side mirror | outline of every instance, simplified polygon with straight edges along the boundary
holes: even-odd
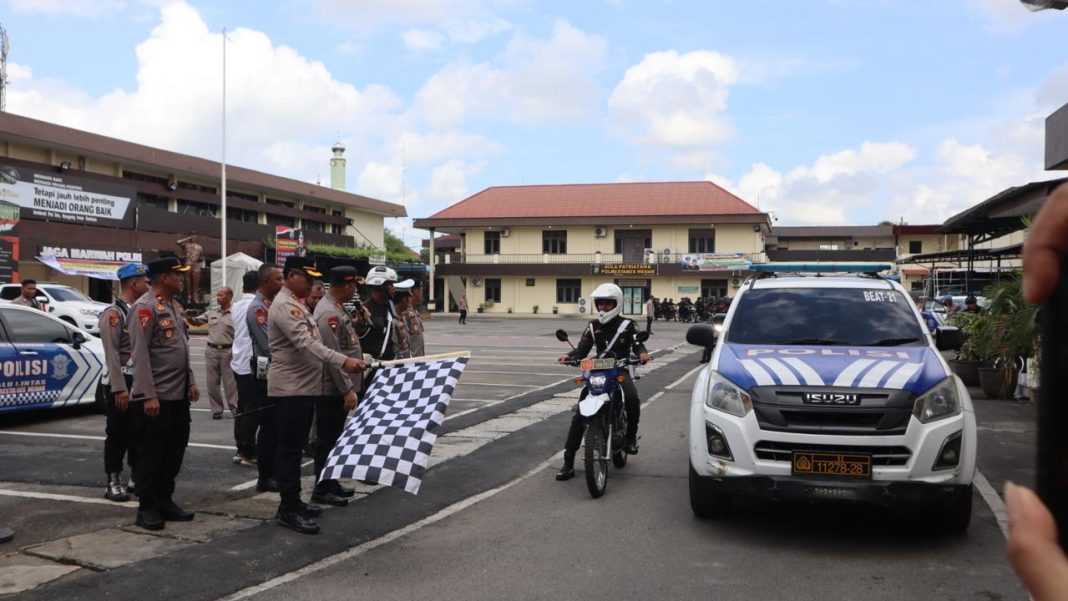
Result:
[[[568,342],[569,338],[567,333],[564,329],[559,329],[554,333],[558,341],[564,342]]]
[[[71,339],[71,346],[76,349],[78,349],[89,340],[80,332],[73,332]]]
[[[937,349],[941,351],[960,350],[962,346],[964,337],[959,328],[948,326],[942,326],[937,329],[935,333],[935,340]]]
[[[713,326],[708,324],[696,324],[687,329],[686,339],[687,343],[702,347],[711,347],[715,346],[718,336]]]
[[[647,341],[649,337],[649,331],[639,331],[635,337],[635,340],[639,343],[643,343]]]

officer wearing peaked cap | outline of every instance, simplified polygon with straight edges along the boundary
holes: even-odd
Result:
[[[324,366],[356,374],[365,368],[362,361],[339,352],[323,344],[319,328],[303,300],[310,292],[313,280],[321,276],[310,258],[292,256],[287,258],[284,269],[285,284],[269,309],[268,324],[271,361],[268,372],[268,403],[275,406],[278,439],[275,471],[281,498],[276,519],[280,525],[305,534],[317,534],[319,525],[310,519],[321,512],[321,508],[302,502],[300,478],[302,452],[307,442],[308,430],[315,401],[324,395]]]
[[[148,290],[147,266],[138,263],[128,263],[117,270],[121,291],[114,303],[99,314],[98,326],[105,357],[106,376],[102,382],[106,419],[104,453],[105,472],[109,476],[104,498],[118,502],[129,501],[129,496],[121,478],[124,454],[131,469],[134,464],[136,452],[132,444],[134,426],[131,416],[133,412],[128,410],[132,383],[131,346],[127,325],[131,305]]]
[[[323,395],[315,402],[315,418],[316,440],[314,454],[314,462],[317,479],[321,474],[329,454],[344,429],[345,415],[356,407],[357,399],[362,387],[362,377],[350,376],[343,371],[326,364],[323,375]],[[349,357],[362,359],[362,349],[355,330],[355,326],[344,305],[355,296],[358,278],[356,268],[349,266],[338,266],[329,271],[330,289],[314,309],[314,316],[324,345]],[[316,483],[311,501],[343,507],[356,491],[344,487],[336,480],[326,480]]]
[[[393,299],[394,309],[397,317],[393,329],[393,341],[396,359],[411,359],[410,332],[406,316],[411,306],[411,292],[415,282],[409,278],[396,284]]]
[[[136,524],[150,530],[162,530],[165,521],[191,521],[195,515],[184,510],[174,502],[175,481],[181,467],[190,432],[190,402],[200,399],[190,364],[186,325],[173,298],[182,289],[186,267],[176,258],[166,258],[149,263],[147,271],[151,287],[131,307],[129,328],[134,375],[131,398],[135,423],[136,457],[134,472],[139,500]]]

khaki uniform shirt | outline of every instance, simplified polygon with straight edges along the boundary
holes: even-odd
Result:
[[[176,301],[164,299],[155,288],[151,288],[131,306],[129,331],[134,372],[131,399],[137,401],[154,398],[164,401],[189,400],[189,389],[195,382],[189,359],[187,326],[181,317]]]
[[[106,371],[111,393],[127,392],[124,374],[132,374],[132,369],[130,365],[131,345],[129,333],[127,329],[130,307],[120,298],[99,314],[98,326],[105,357]]]
[[[223,346],[232,346],[234,339],[234,327],[230,307],[224,310],[220,308],[211,308],[206,311],[200,316],[189,318],[189,322],[195,325],[202,325],[206,324],[210,327],[207,342],[211,344]]]
[[[394,344],[396,359],[407,359],[412,357],[410,345],[410,334],[406,317],[406,313],[401,313],[394,322],[393,333],[392,333]]]
[[[37,298],[28,299],[20,294],[17,298],[12,301],[13,304],[24,306],[40,310],[44,310],[40,302],[35,299]]]
[[[424,327],[421,318],[417,309],[411,306],[405,314],[404,318],[407,329],[409,341],[410,357],[420,357],[425,356]]]
[[[328,292],[314,309],[314,317],[324,345],[349,357],[362,360],[362,351],[353,322],[342,303],[339,302]],[[362,377],[350,375],[335,367],[328,365],[324,368],[324,396],[341,396],[350,391],[357,392],[361,389]]]
[[[270,305],[268,317],[268,334],[271,358],[268,374],[268,395],[272,397],[323,396],[324,364],[340,369],[346,360],[346,355],[329,348],[322,343],[319,329],[303,301],[284,286]]]

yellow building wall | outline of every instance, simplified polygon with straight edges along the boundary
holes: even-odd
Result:
[[[592,254],[598,252],[614,255],[616,231],[628,231],[633,228],[608,227],[606,237],[595,237],[595,226],[531,226],[509,227],[510,235],[501,238],[500,253],[505,255],[512,254],[534,255],[543,253],[543,231],[567,231],[567,254]],[[717,253],[763,253],[764,239],[762,232],[754,232],[754,224],[728,224],[715,227]],[[669,248],[678,253],[688,253],[691,225],[636,226],[632,229],[640,230],[649,229],[652,233],[652,248],[658,252]],[[484,237],[486,229],[474,228],[466,232],[469,255],[484,255]]]
[[[344,211],[345,217],[353,220],[353,225],[345,228],[345,233],[353,237],[354,241],[357,246],[372,244],[376,247],[384,249],[384,216],[369,213],[346,207]]]

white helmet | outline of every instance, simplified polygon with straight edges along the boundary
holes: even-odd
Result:
[[[592,296],[594,308],[597,309],[598,319],[601,324],[606,324],[612,320],[621,313],[623,301],[623,293],[620,287],[615,284],[602,284],[594,290]],[[615,306],[610,311],[600,311],[597,307],[597,301],[600,299],[611,300],[615,302]]]
[[[373,287],[385,286],[388,282],[398,282],[398,275],[394,270],[385,266],[377,266],[370,269],[365,281],[366,285]]]

